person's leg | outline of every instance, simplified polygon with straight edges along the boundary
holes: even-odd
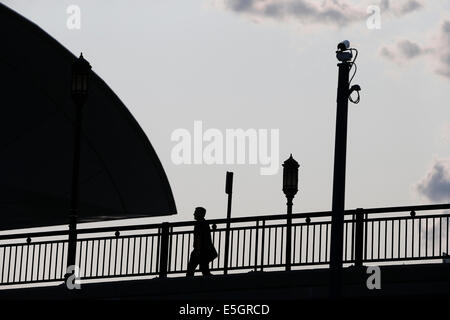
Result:
[[[188,263],[186,276],[194,276],[195,270],[197,267],[199,263],[197,256],[197,254],[193,251],[190,256],[190,259]]]
[[[200,264],[200,270],[201,270],[203,275],[211,275],[210,269],[209,266],[209,262],[207,261],[201,261]]]

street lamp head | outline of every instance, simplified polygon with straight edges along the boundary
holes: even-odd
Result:
[[[71,93],[73,98],[77,104],[83,104],[87,97],[88,92],[89,78],[91,70],[91,67],[88,61],[83,58],[82,52],[79,58],[74,61],[72,65]]]
[[[291,153],[289,158],[283,163],[283,191],[286,197],[291,197],[293,198],[298,191],[298,171],[299,165],[297,161],[293,158]]]

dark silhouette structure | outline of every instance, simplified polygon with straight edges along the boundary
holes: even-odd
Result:
[[[228,273],[229,260],[230,246],[230,230],[231,208],[232,204],[233,184],[233,179],[234,173],[232,172],[227,172],[226,175],[226,179],[225,192],[228,196],[227,207],[227,219],[225,239],[225,243],[224,266],[224,274]]]
[[[195,210],[194,215],[196,222],[194,229],[194,241],[193,245],[194,249],[191,253],[186,275],[189,276],[193,276],[198,265],[200,265],[200,269],[203,275],[211,275],[209,267],[209,263],[215,259],[218,255],[211,238],[211,231],[208,223],[205,219],[206,212],[205,208],[201,207],[197,207]]]
[[[91,66],[84,58],[81,53],[80,56],[72,65],[72,75],[71,92],[72,98],[75,104],[76,112],[74,130],[72,172],[72,182],[69,213],[69,233],[67,267],[74,266],[76,259],[77,235],[76,231],[78,215],[79,199],[79,178],[80,156],[81,122],[82,124],[82,109],[88,96],[89,82],[91,71]]]
[[[351,93],[361,89],[351,83],[350,72],[355,64],[349,42],[338,44],[339,75],[336,128],[336,140],[332,211],[292,213],[293,199],[298,191],[298,162],[291,157],[283,164],[283,191],[287,198],[287,213],[231,218],[232,172],[227,173],[228,210],[226,218],[205,221],[205,208],[197,207],[194,213],[195,220],[149,224],[76,228],[77,222],[82,222],[176,214],[175,204],[166,175],[152,146],[136,121],[109,87],[93,72],[83,58],[78,59],[37,26],[0,4],[0,30],[6,50],[0,51],[0,84],[3,104],[0,128],[0,145],[2,149],[0,160],[0,230],[71,223],[69,230],[14,232],[0,234],[0,286],[53,283],[53,287],[43,288],[0,290],[0,299],[25,296],[42,299],[127,298],[271,298],[286,299],[334,297],[416,296],[423,297],[435,294],[450,298],[449,250],[450,246],[450,220],[450,203],[420,206],[345,209],[345,172],[348,100],[357,103],[360,99],[352,100]],[[83,290],[67,290],[64,280],[69,265],[79,266],[78,280],[141,278],[122,282],[83,283]],[[390,263],[398,265],[382,266],[383,291],[368,289],[365,264]],[[199,265],[203,275],[210,275],[212,270],[218,276],[191,279]],[[226,275],[229,269],[237,274]],[[400,265],[406,262],[418,262],[414,264]]]
[[[292,248],[291,250],[292,240],[292,214],[293,200],[298,191],[298,171],[299,165],[297,161],[293,158],[291,153],[289,158],[283,163],[283,191],[286,196],[287,202],[287,217],[286,244],[286,271],[291,271],[291,266],[292,260],[291,256]]]
[[[101,78],[92,71],[89,78],[89,97],[83,105],[83,121],[78,127],[77,112],[81,110],[74,98],[72,66],[78,58],[36,25],[0,3],[0,25],[3,49],[0,53],[0,85],[2,89],[2,114],[0,118],[0,145],[2,155],[0,159],[0,182],[1,230],[10,229],[69,224],[68,210],[71,205],[74,142],[79,131],[79,170],[77,174],[79,187],[77,211],[77,223],[176,214],[176,207],[169,182],[156,153],[147,137],[127,108]]]
[[[338,44],[338,51],[336,51],[336,56],[340,63],[338,64],[339,70],[338,82],[335,145],[333,181],[332,210],[333,214],[332,218],[330,252],[330,267],[331,271],[330,286],[330,295],[333,297],[339,297],[341,290],[343,254],[345,195],[346,157],[347,139],[348,103],[349,99],[355,103],[359,103],[359,86],[351,87],[358,92],[358,100],[354,101],[349,97],[353,91],[349,89],[351,80],[349,76],[350,70],[354,66],[357,55],[357,50],[350,47],[349,41],[344,41]],[[356,51],[356,55],[353,58],[352,51]]]

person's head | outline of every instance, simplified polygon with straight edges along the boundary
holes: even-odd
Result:
[[[196,207],[194,212],[194,216],[195,220],[200,220],[204,219],[204,218],[206,214],[206,209],[202,207]]]

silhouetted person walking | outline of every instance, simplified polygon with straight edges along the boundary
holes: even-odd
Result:
[[[190,259],[188,265],[187,276],[193,276],[195,272],[196,267],[200,264],[200,269],[203,275],[211,275],[209,267],[209,263],[215,259],[218,255],[216,250],[213,245],[210,232],[210,228],[208,223],[205,219],[206,209],[202,207],[195,208],[194,217],[197,222],[194,228],[194,241],[193,246],[194,250],[191,252]]]

